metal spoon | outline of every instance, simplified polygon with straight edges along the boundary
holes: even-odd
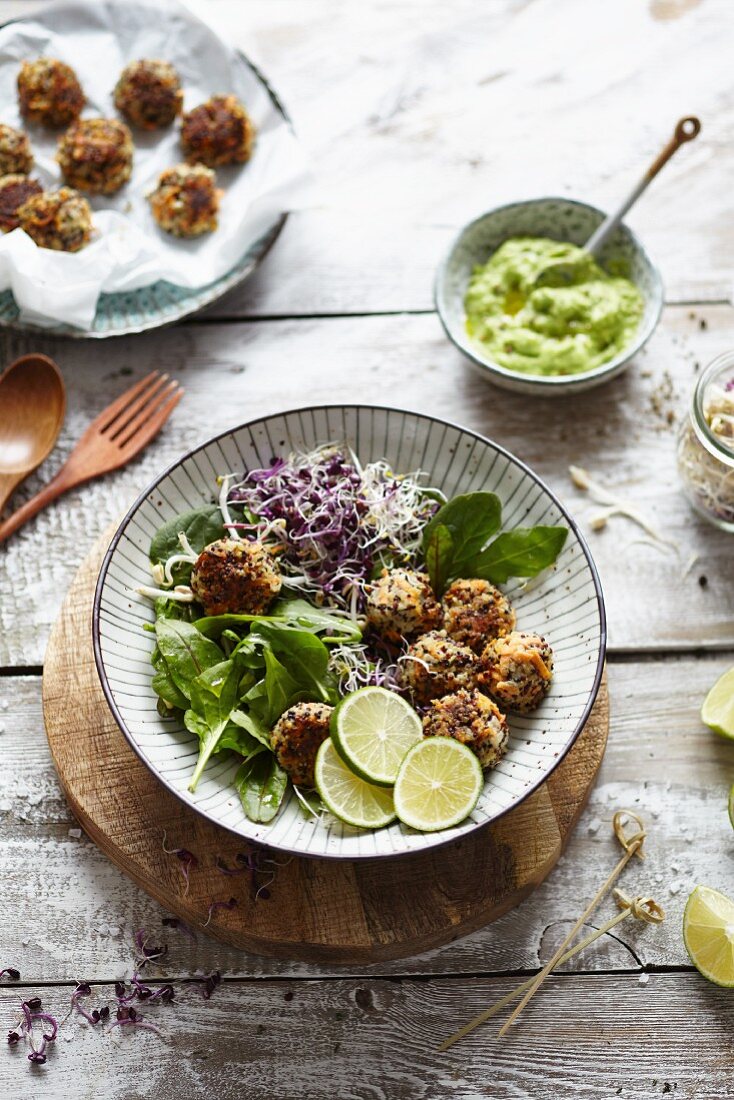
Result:
[[[701,127],[700,119],[694,116],[679,119],[672,137],[619,207],[605,218],[583,247],[586,253],[596,257],[604,244],[622,220],[624,216],[643,193],[665,164],[682,145],[692,140],[700,133]],[[550,264],[540,272],[535,281],[535,286],[561,286],[572,284],[579,267],[571,261],[559,261]]]
[[[0,376],[0,513],[15,488],[43,462],[55,445],[65,416],[66,402],[65,386],[59,369],[53,360],[41,354],[30,354],[17,359]]]

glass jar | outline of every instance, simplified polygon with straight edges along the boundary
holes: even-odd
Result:
[[[694,391],[689,416],[683,423],[679,433],[677,450],[678,468],[686,495],[699,514],[723,530],[734,532],[734,352],[727,352],[714,359],[701,374]]]

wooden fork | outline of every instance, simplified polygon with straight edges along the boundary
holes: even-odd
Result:
[[[183,395],[184,389],[167,375],[154,371],[130,388],[102,411],[88,427],[62,467],[48,484],[0,525],[0,543],[59,496],[82,483],[122,467],[141,452],[160,430]]]

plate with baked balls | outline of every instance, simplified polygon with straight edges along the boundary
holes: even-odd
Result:
[[[171,323],[211,303],[251,274],[276,239],[289,212],[300,201],[306,176],[302,153],[282,105],[259,70],[175,0],[70,1],[0,27],[0,324],[79,337],[103,337],[138,332]]]

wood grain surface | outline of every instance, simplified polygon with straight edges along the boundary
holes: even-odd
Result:
[[[295,960],[366,964],[424,951],[479,928],[508,912],[539,886],[560,857],[585,804],[603,756],[610,721],[606,682],[582,735],[547,783],[494,825],[439,849],[395,859],[357,862],[281,857],[268,853],[279,865],[268,864],[253,883],[248,875],[225,876],[217,868],[218,859],[231,868],[237,867],[236,854],[248,845],[197,815],[162,787],[129,746],[106,705],[94,663],[90,629],[92,600],[99,568],[113,531],[101,538],[78,571],[50,637],[44,665],[43,694],[46,731],[57,772],[73,813],[106,855],[157,900],[191,926],[248,951]],[[168,848],[186,847],[198,860],[186,883],[178,859],[164,851],[163,837]],[[260,886],[267,887],[268,897],[257,896]]]
[[[113,396],[155,366],[174,371],[188,391],[169,428],[132,467],[64,499],[0,551],[0,965],[19,966],[21,987],[0,987],[0,1026],[12,1025],[20,996],[36,995],[63,1017],[76,977],[92,979],[100,1004],[117,976],[131,973],[136,929],[170,944],[164,974],[176,984],[176,1005],[156,1035],[104,1034],[71,1017],[44,1068],[0,1043],[0,1086],[6,1095],[45,1100],[233,1097],[274,1100],[617,1100],[726,1100],[734,1095],[731,993],[709,987],[691,968],[680,936],[684,900],[699,881],[734,895],[734,842],[725,803],[734,775],[733,747],[701,726],[699,705],[714,680],[734,663],[733,541],[695,519],[678,489],[674,437],[701,365],[734,345],[731,178],[734,85],[731,0],[618,0],[612,6],[581,0],[363,0],[188,0],[192,7],[259,63],[286,102],[314,169],[314,188],[256,275],[204,314],[175,329],[98,346],[0,333],[1,365],[23,351],[46,351],[61,363],[68,389],[68,416],[58,449],[15,497],[19,502],[50,478],[86,425]],[[532,463],[578,517],[600,570],[610,619],[609,681],[614,710],[608,748],[587,808],[555,869],[521,905],[481,930],[420,955],[349,968],[255,956],[199,934],[195,943],[160,924],[167,913],[108,859],[78,827],[59,785],[43,731],[40,668],[50,629],[77,568],[99,536],[156,473],[186,449],[234,423],[311,400],[382,400],[447,416],[493,437]],[[431,313],[434,266],[463,222],[499,201],[552,192],[584,198],[608,208],[628,190],[679,115],[700,114],[703,135],[662,174],[628,219],[664,272],[667,307],[655,338],[624,378],[569,403],[532,402],[493,390],[467,370]],[[640,810],[651,828],[648,859],[625,872],[624,888],[656,895],[668,917],[658,931],[624,925],[574,961],[547,988],[503,1044],[486,1028],[445,1056],[433,1054],[446,1029],[491,1002],[546,960],[617,856],[608,818],[624,803]],[[584,465],[678,542],[678,553],[658,550],[621,518],[596,534],[588,525],[595,508],[567,479],[571,461]],[[210,1002],[191,978],[219,967],[225,980]],[[46,0],[1,0],[0,19],[40,10]]]

